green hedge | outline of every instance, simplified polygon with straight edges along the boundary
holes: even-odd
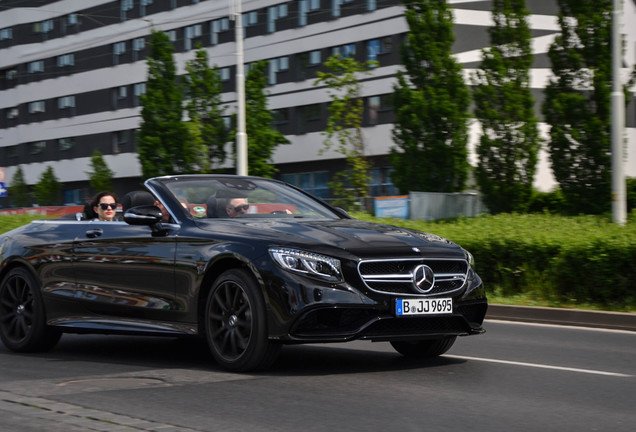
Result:
[[[584,305],[612,310],[636,310],[636,212],[631,212],[626,225],[622,227],[615,225],[607,218],[592,216],[567,217],[544,214],[507,214],[431,222],[373,218],[367,215],[355,214],[358,218],[397,225],[434,233],[452,240],[471,252],[475,258],[477,271],[484,281],[488,291],[496,298],[513,298],[518,296],[557,306],[571,306]]]
[[[544,214],[506,214],[430,222],[395,219],[382,219],[359,213],[352,214],[360,219],[407,227],[437,234],[452,240],[471,252],[475,258],[476,267],[491,297],[501,302],[519,303],[515,298],[523,297],[523,301],[529,300],[555,306],[584,306],[612,310],[636,311],[636,211],[632,211],[625,226],[621,227],[614,224],[607,218],[591,216],[566,217]],[[0,216],[0,233],[27,223],[40,216]]]

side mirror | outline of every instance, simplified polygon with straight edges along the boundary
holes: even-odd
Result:
[[[157,206],[151,205],[147,205],[143,206],[133,207],[124,212],[124,221],[131,225],[144,225],[151,226],[161,222],[162,220],[162,212]]]

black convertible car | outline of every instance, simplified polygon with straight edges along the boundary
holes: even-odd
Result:
[[[404,356],[429,357],[445,354],[458,336],[480,334],[487,307],[484,285],[473,269],[472,256],[456,244],[432,234],[358,220],[296,188],[278,181],[253,177],[206,175],[156,177],[145,182],[147,190],[130,192],[122,200],[122,220],[111,222],[88,220],[81,213],[74,219],[38,220],[0,236],[0,336],[7,348],[20,353],[52,349],[63,333],[110,333],[205,337],[214,358],[225,369],[239,371],[262,369],[272,364],[283,344],[341,342],[357,339],[388,342]]]

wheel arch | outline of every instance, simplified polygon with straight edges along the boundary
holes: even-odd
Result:
[[[260,288],[262,294],[266,299],[266,293],[264,287],[264,283],[259,273],[247,259],[242,259],[234,255],[229,255],[218,259],[209,265],[201,282],[197,300],[197,311],[198,333],[203,334],[203,328],[204,316],[207,298],[215,280],[225,271],[233,269],[243,269],[249,272]]]

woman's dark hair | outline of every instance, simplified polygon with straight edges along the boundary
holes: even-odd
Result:
[[[104,191],[95,195],[90,202],[91,204],[91,208],[97,206],[99,203],[102,197],[107,196],[111,196],[114,198],[115,202],[118,202],[117,196],[113,193],[108,191]]]

